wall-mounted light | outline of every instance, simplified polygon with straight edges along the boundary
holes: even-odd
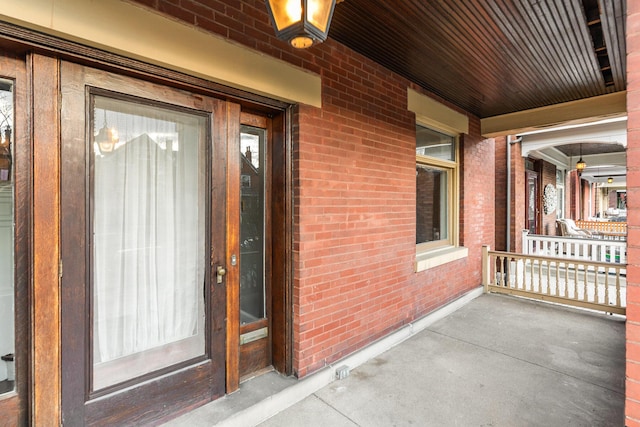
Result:
[[[608,177],[607,179],[607,183],[611,184],[612,182],[613,184],[613,177]]]
[[[277,38],[286,41],[295,48],[303,49],[326,40],[335,5],[337,0],[265,0],[267,8]]]
[[[6,125],[3,138],[1,136],[0,145],[0,181],[10,181],[11,179],[12,156],[11,155],[11,127]]]

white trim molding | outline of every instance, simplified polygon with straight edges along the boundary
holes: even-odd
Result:
[[[469,120],[467,116],[456,111],[429,97],[419,93],[411,88],[407,88],[407,109],[416,114],[416,121],[426,126],[438,128],[442,129],[454,135],[469,133]]]

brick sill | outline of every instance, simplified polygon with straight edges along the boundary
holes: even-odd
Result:
[[[464,247],[448,247],[443,249],[433,250],[426,252],[423,251],[416,254],[415,272],[420,272],[432,268],[457,260],[468,257],[468,248]]]

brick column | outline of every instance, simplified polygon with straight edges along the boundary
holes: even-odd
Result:
[[[521,253],[522,251],[522,231],[525,227],[525,221],[526,199],[527,195],[525,173],[525,158],[522,157],[522,148],[520,143],[516,143],[511,146],[511,177],[512,181],[511,192],[511,198],[512,202],[511,209],[511,225],[510,229],[511,251]]]
[[[628,114],[627,157],[628,236],[627,303],[626,352],[626,398],[625,411],[627,427],[640,427],[640,1],[627,1],[627,33],[626,37],[627,51],[627,110]]]

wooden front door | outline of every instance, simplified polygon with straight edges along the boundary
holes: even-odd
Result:
[[[227,223],[227,140],[237,137],[240,107],[231,103],[74,64],[63,62],[60,70],[62,94],[61,127],[61,233],[62,287],[61,310],[62,418],[65,425],[117,425],[153,422],[225,394],[227,280],[238,276],[236,263],[228,263],[227,236],[234,231]]]
[[[528,229],[531,234],[539,234],[539,224],[538,220],[539,214],[539,205],[538,182],[538,174],[531,171],[526,171],[526,187],[525,191],[526,199],[526,209],[525,213],[526,229]]]

